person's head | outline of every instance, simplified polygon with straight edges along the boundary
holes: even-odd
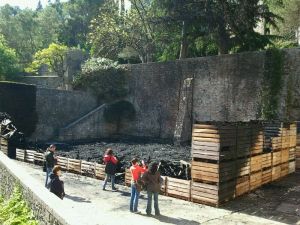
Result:
[[[52,144],[51,144],[49,148],[50,151],[54,152],[56,149],[56,145]]]
[[[158,163],[156,162],[152,162],[154,163],[151,163],[149,167],[149,171],[151,174],[155,174],[158,170]]]
[[[57,165],[55,166],[54,167],[52,171],[53,173],[54,174],[58,176],[61,176],[61,167]]]
[[[105,154],[108,155],[113,155],[113,150],[110,148],[107,149]]]
[[[136,165],[138,162],[137,158],[133,158],[131,161],[132,165]]]

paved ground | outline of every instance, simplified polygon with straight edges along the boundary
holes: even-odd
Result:
[[[122,186],[118,186],[119,192],[102,191],[100,186],[102,182],[94,179],[78,176],[73,174],[65,173],[62,178],[65,182],[65,189],[68,196],[63,200],[69,207],[73,209],[74,215],[72,224],[77,225],[133,225],[137,224],[142,225],[165,224],[194,225],[202,224],[209,225],[242,225],[247,224],[251,225],[292,224],[300,224],[300,173],[296,173],[287,177],[280,181],[259,189],[255,192],[237,199],[220,208],[215,208],[163,196],[160,196],[160,207],[162,216],[158,217],[147,217],[144,212],[146,201],[144,194],[140,200],[140,204],[139,208],[142,212],[141,216],[129,212],[128,207],[130,194],[129,189]],[[26,172],[30,174],[44,185],[44,174],[39,166],[18,162]]]

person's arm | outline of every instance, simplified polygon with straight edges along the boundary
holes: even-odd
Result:
[[[111,156],[111,160],[113,164],[117,164],[118,162],[117,158],[115,156]]]

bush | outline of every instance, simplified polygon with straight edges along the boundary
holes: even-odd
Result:
[[[123,97],[127,95],[128,92],[127,83],[126,69],[118,64],[118,63],[108,59],[102,58],[92,58],[88,60],[83,64],[81,73],[74,79],[73,85],[74,89],[78,89],[91,90],[95,94],[99,101],[110,102]]]
[[[9,200],[5,201],[4,201],[3,197],[0,197],[0,224],[7,225],[15,225],[19,224],[34,225],[38,225],[38,221],[35,220],[31,211],[28,207],[24,200],[23,200],[21,192],[19,187],[16,187],[12,195]]]

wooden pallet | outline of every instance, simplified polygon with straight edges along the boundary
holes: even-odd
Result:
[[[26,150],[25,159],[26,162],[34,163],[34,155],[36,152],[37,151],[31,150]]]
[[[296,162],[294,159],[293,161],[289,161],[289,174],[294,173],[296,170]]]
[[[237,159],[236,162],[236,171],[237,177],[240,177],[250,174],[250,158],[244,158],[240,159]]]
[[[267,168],[263,170],[262,173],[262,185],[272,182],[272,168]]]
[[[220,162],[212,163],[202,162],[192,161],[191,174],[193,180],[203,182],[201,181],[214,182],[222,182],[230,180],[236,177],[236,166],[235,161],[225,162]]]
[[[296,148],[294,147],[290,147],[289,150],[289,161],[295,160],[296,156]]]
[[[81,174],[81,160],[72,159],[68,158],[67,170],[70,172],[77,173]]]
[[[39,164],[43,164],[44,160],[45,162],[45,157],[43,153],[34,152],[34,163]]]
[[[275,166],[281,164],[281,151],[276,151],[278,152],[272,152],[272,166]]]
[[[263,170],[264,168],[268,168],[272,166],[272,153],[264,153],[262,156],[262,166]]]
[[[129,186],[127,187],[131,186],[131,183],[132,177],[130,169],[129,168],[125,170],[125,186]]]
[[[250,163],[251,173],[258,171],[261,171],[262,169],[262,167],[263,155],[259,155],[255,156],[252,156],[250,159]]]
[[[166,191],[166,195],[169,196],[177,197],[183,199],[190,200],[191,196],[191,182],[192,181],[179,179],[168,177],[166,181],[166,185],[167,187]]]
[[[260,171],[250,174],[250,190],[252,190],[256,189],[261,186],[262,186],[262,171]]]
[[[62,157],[58,156],[57,159],[57,165],[59,165],[62,169],[63,170],[67,170],[68,168],[68,158],[64,157]]]
[[[16,149],[16,159],[20,161],[25,161],[25,150],[21,149]]]
[[[235,158],[236,144],[236,127],[231,125],[220,125],[198,124],[193,125],[192,142],[192,157],[197,158],[213,160],[226,160],[230,159]]]
[[[228,199],[230,199],[234,198],[234,195],[235,181],[229,181],[231,182],[226,182],[219,184],[209,184],[196,182],[192,182],[191,187],[191,200],[194,202],[205,202],[217,206]]]
[[[81,174],[87,176],[91,177],[95,177],[95,162],[90,162],[82,160],[81,163]]]
[[[237,197],[249,192],[250,190],[250,177],[249,175],[245,175],[247,176],[239,177],[237,179],[235,189],[235,196]]]
[[[105,172],[105,165],[99,164],[95,164],[95,174],[97,179],[104,180],[106,175]]]
[[[6,155],[8,155],[8,141],[5,139],[1,137],[0,138],[0,150]]]
[[[289,173],[289,162],[284,162],[286,163],[281,164],[281,172],[280,177],[283,177],[288,175]]]
[[[272,169],[272,181],[278,180],[281,176],[281,166],[279,165],[275,166],[273,166]]]
[[[281,154],[281,163],[285,163],[289,161],[289,150],[287,147],[286,149],[282,149]]]

